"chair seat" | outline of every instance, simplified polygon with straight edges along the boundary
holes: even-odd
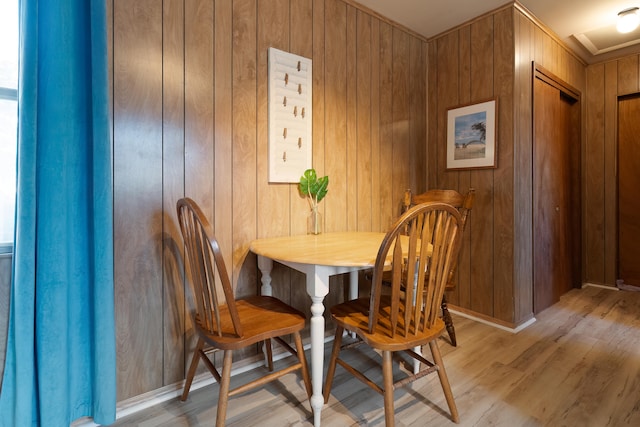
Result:
[[[220,312],[222,327],[222,336],[217,335],[217,327],[213,334],[202,326],[202,320],[196,315],[197,327],[209,343],[220,349],[227,350],[239,349],[266,339],[289,334],[302,330],[305,326],[306,319],[304,314],[273,297],[267,296],[251,296],[246,298],[236,300],[236,306],[239,316],[242,320],[243,336],[239,338],[235,335],[233,324],[226,305],[220,305]]]
[[[399,319],[395,335],[393,338],[389,322],[381,322],[375,334],[368,333],[369,311],[369,298],[362,298],[342,303],[331,308],[331,314],[335,322],[346,330],[357,333],[367,344],[376,349],[394,351],[399,351],[413,348],[422,345],[440,335],[446,326],[439,317],[431,328],[426,328],[414,335],[411,331],[407,337],[402,335],[404,328],[404,319]],[[381,296],[380,310],[389,313],[392,302],[388,296]],[[415,330],[411,326],[410,331]]]

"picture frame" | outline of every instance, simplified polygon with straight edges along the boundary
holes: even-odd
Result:
[[[268,148],[268,182],[273,183],[298,183],[301,175],[308,169],[312,168],[312,81],[312,61],[313,60],[271,47],[268,50],[268,127],[269,131]]]
[[[497,101],[495,98],[480,102],[454,107],[447,110],[446,170],[486,169],[497,168],[497,141],[496,136],[497,118]]]

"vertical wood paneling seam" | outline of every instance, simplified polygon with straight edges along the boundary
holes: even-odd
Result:
[[[354,68],[353,72],[355,77],[355,89],[354,93],[355,103],[355,110],[354,115],[355,123],[353,124],[354,128],[354,135],[355,139],[354,144],[355,150],[355,162],[354,160],[355,168],[354,172],[356,189],[359,188],[359,176],[358,172],[359,166],[359,140],[360,136],[359,127],[359,111],[360,109],[358,93],[358,82],[359,78],[358,73],[358,61],[360,48],[359,37],[360,39],[359,26],[359,21],[358,16],[359,12],[356,8],[355,13],[355,47]],[[356,191],[356,197],[354,198],[356,217],[356,222],[353,226],[354,230],[358,230],[359,216],[359,201],[357,195],[357,189]],[[347,198],[347,203],[349,203],[349,198]]]
[[[394,137],[395,131],[394,133],[395,126],[393,113],[395,104],[395,94],[396,94],[394,85],[395,81],[396,65],[395,57],[396,53],[395,49],[396,45],[395,38],[396,40],[396,32],[393,27],[390,32],[391,36],[390,44],[391,58],[391,96],[390,100],[391,124],[391,164],[395,165],[396,163],[395,159],[396,155],[396,141]],[[394,180],[395,174],[392,169],[391,176],[391,189],[392,203],[395,192],[394,190],[397,183]],[[392,214],[396,216],[395,209]]]
[[[259,43],[259,0],[253,0],[255,21],[254,24],[255,29],[254,40],[254,74],[254,92],[255,102],[253,114],[256,127],[255,136],[253,142],[253,149],[256,153],[255,160],[255,180],[254,184],[256,189],[255,194],[255,201],[256,207],[260,206],[258,194],[260,177],[258,173],[260,160],[259,155],[259,150],[257,149],[258,141],[258,132],[257,128],[258,120],[258,110],[260,101],[259,97],[258,78],[259,53],[258,49]],[[259,209],[255,209],[254,216],[255,225],[253,238],[257,237],[259,232],[258,229],[260,223],[259,220]],[[291,222],[289,220],[289,228]]]
[[[495,182],[495,170],[491,168],[491,182],[492,196],[491,200],[492,210],[492,224],[493,234],[491,244],[492,256],[493,260],[492,265],[492,311],[491,315],[495,317],[496,313],[496,296],[496,268],[495,264],[496,244],[500,230],[496,230],[496,205]],[[496,57],[495,53],[496,47],[496,16],[494,13],[491,18],[492,41],[491,46],[492,68],[492,97],[497,97],[496,92]],[[500,122],[499,119],[499,111],[495,111],[495,116],[498,120],[498,125],[495,130],[494,138],[498,138]],[[499,161],[497,151],[495,154],[496,157],[495,162]],[[500,107],[500,103],[498,102],[498,110]]]
[[[182,71],[183,75],[182,82],[182,92],[183,96],[182,109],[182,190],[182,197],[186,192],[186,161],[185,157],[186,145],[186,103],[184,100],[186,93],[186,6],[186,2],[182,1]],[[182,280],[183,312],[183,318],[185,329],[181,330],[182,336],[183,360],[188,360],[188,339],[186,331],[186,318],[189,311],[187,305],[188,300],[185,269],[186,264],[183,256],[180,274]],[[186,367],[183,362],[183,376],[186,376]],[[183,241],[181,254],[185,254]]]
[[[602,101],[603,99],[603,128],[602,151],[602,156],[601,160],[603,173],[602,178],[603,191],[605,195],[608,189],[607,182],[607,129],[613,125],[615,130],[616,123],[608,123],[608,118],[607,109],[609,104],[607,98],[607,68],[605,64],[603,68]],[[602,234],[601,239],[603,254],[602,252],[603,265],[602,278],[601,276],[602,283],[606,283],[607,278],[606,275],[607,269],[606,265],[607,257],[607,214],[606,203],[602,203]],[[620,61],[616,60],[616,90],[614,91],[616,100],[616,108],[618,104],[619,92],[619,67]],[[606,195],[603,196],[603,201],[606,201]],[[615,143],[617,152],[617,141]],[[617,135],[617,131],[614,133]]]
[[[215,84],[216,78],[216,9],[215,4],[211,7],[211,20],[212,26],[211,30],[212,34],[211,57],[211,80],[213,100],[212,111],[212,116],[211,118],[213,126],[211,138],[213,142],[213,148],[211,151],[211,163],[214,167],[212,175],[213,181],[211,184],[212,188],[213,200],[211,224],[216,224],[216,218],[215,216],[216,212],[215,203],[218,185],[216,177],[215,167],[216,163],[216,132],[215,128],[216,120],[216,86]],[[214,233],[217,233],[215,226],[214,227]],[[186,0],[183,0],[183,5]]]
[[[374,136],[373,127],[373,121],[374,117],[373,112],[373,107],[374,101],[371,96],[368,109],[369,121],[369,139],[368,143],[370,147],[369,154],[369,173],[368,180],[371,187],[371,195],[368,208],[370,212],[369,219],[369,230],[373,231],[373,226],[374,222],[373,217],[373,177],[374,173],[373,168],[373,155],[374,157],[373,148],[373,140]],[[374,58],[373,49],[374,44],[373,39],[373,30],[374,24],[373,20],[378,19],[370,15],[369,32],[369,56],[369,88],[370,94],[373,94],[373,87],[376,83],[374,79],[373,67],[377,65],[373,63]]]
[[[368,178],[370,189],[369,205],[367,208],[370,213],[368,217],[369,222],[368,227],[369,231],[373,229],[373,181],[373,148],[373,112],[372,112],[374,101],[372,98],[374,81],[373,76],[374,78],[373,68],[375,65],[373,62],[374,57],[373,50],[373,29],[375,17],[368,15],[369,19],[369,28],[368,35],[369,39],[368,43],[369,49],[368,55],[369,65],[368,73],[369,91],[370,96],[369,99],[368,112],[369,128],[368,132],[369,138],[367,142],[369,146],[369,157],[368,161],[369,165]]]
[[[608,271],[607,262],[609,258],[609,249],[614,251],[613,257],[615,265],[612,267],[617,277],[617,260],[616,256],[618,239],[617,238],[617,204],[615,207],[615,213],[612,215],[608,215],[607,204],[607,193],[610,188],[615,195],[615,199],[617,203],[617,186],[618,180],[617,173],[613,173],[613,182],[607,181],[608,173],[607,163],[608,146],[607,141],[608,129],[612,129],[613,139],[609,144],[613,144],[614,168],[617,168],[617,163],[618,149],[617,145],[618,127],[618,115],[617,111],[619,100],[619,92],[620,84],[618,77],[620,61],[615,61],[616,76],[615,81],[616,88],[613,92],[611,103],[607,97],[607,88],[608,84],[607,71],[608,67],[604,66],[604,82],[603,86],[604,96],[604,104],[603,157],[603,186],[605,195],[603,197],[603,225],[602,229],[603,233],[603,273],[602,282],[606,284]],[[613,222],[615,231],[614,233],[615,245],[610,248],[608,235],[610,222]],[[607,110],[611,105],[616,111],[610,115],[616,118],[610,123],[606,122],[609,115]],[[615,284],[616,276],[611,284]]]
[[[327,167],[326,162],[326,155],[327,145],[326,143],[327,139],[326,135],[327,117],[327,110],[326,106],[327,96],[327,86],[326,82],[327,70],[327,46],[326,15],[327,5],[326,0],[323,4],[323,17],[322,21],[323,31],[323,53],[322,51],[323,59],[323,83],[322,87],[323,93],[323,130],[324,128],[323,136],[324,140],[322,149],[323,151],[322,155],[324,160],[323,163],[323,175],[325,175]],[[325,225],[326,223],[326,215],[325,217]]]

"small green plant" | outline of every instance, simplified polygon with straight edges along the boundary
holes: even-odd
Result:
[[[326,195],[328,191],[328,186],[329,180],[328,176],[318,178],[314,168],[306,170],[300,179],[299,188],[300,194],[308,199],[311,209],[313,210],[317,209],[317,205]]]

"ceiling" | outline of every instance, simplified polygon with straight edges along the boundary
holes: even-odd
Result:
[[[617,34],[615,25],[618,12],[631,7],[640,7],[640,0],[582,0],[578,1],[548,0],[519,0],[520,4],[530,11],[536,18],[555,33],[557,37],[573,50],[588,63],[598,62],[623,55],[640,52],[640,28],[626,35]],[[427,38],[433,37],[483,14],[512,2],[505,0],[449,0],[445,2],[434,0],[356,0],[361,4]]]

